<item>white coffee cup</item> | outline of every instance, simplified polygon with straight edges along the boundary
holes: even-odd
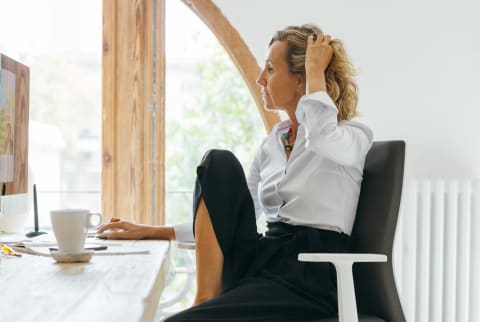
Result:
[[[54,210],[50,212],[53,230],[58,244],[58,249],[60,252],[71,253],[79,253],[84,252],[84,247],[89,227],[93,227],[97,224],[92,224],[92,217],[98,217],[98,225],[102,220],[102,216],[98,213],[90,213],[90,211],[85,209],[63,209],[59,210]]]

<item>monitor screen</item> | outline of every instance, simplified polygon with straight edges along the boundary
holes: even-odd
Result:
[[[2,195],[27,193],[28,175],[28,122],[29,100],[29,68],[26,66],[0,53],[0,187],[0,191]]]

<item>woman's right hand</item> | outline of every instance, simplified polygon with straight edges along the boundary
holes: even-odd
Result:
[[[307,47],[305,60],[306,82],[306,93],[309,94],[319,91],[326,91],[325,72],[333,56],[334,52],[330,43],[332,39],[330,35],[325,35],[319,34],[315,40],[313,35],[309,35],[307,41]]]
[[[161,239],[170,240],[175,239],[174,229],[171,227],[154,226],[139,224],[135,224],[128,221],[119,220],[117,221],[111,221],[100,225],[97,230],[97,234],[108,232],[107,239],[131,239],[135,240],[146,239]]]

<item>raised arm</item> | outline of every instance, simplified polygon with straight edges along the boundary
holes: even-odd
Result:
[[[296,117],[299,123],[305,125],[306,131],[307,148],[341,165],[348,166],[357,165],[362,162],[371,145],[373,138],[373,134],[369,128],[357,122],[347,121],[338,122],[338,110],[334,102],[327,93],[327,89],[325,73],[332,59],[334,51],[331,45],[331,37],[327,35],[318,35],[315,41],[313,36],[309,36],[305,62],[306,82],[306,95],[299,102],[296,112]]]

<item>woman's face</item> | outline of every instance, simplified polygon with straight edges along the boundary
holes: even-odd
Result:
[[[257,79],[257,84],[262,87],[262,96],[264,100],[266,109],[278,109],[294,111],[301,96],[300,91],[302,79],[300,75],[291,73],[288,68],[288,65],[286,60],[288,47],[286,42],[282,41],[275,41],[268,49],[264,67]]]

